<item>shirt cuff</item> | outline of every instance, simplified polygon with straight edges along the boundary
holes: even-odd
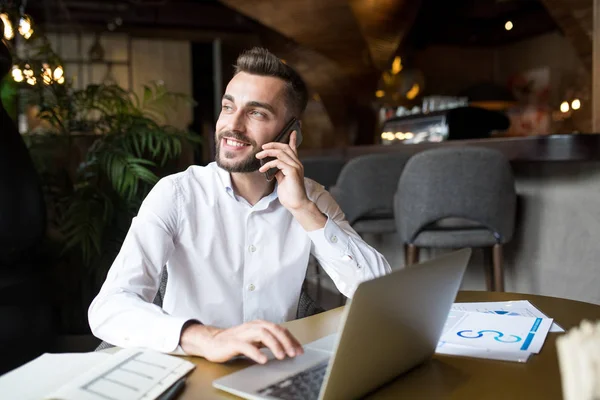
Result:
[[[349,235],[338,226],[329,216],[324,227],[320,229],[308,232],[310,238],[319,252],[328,257],[347,259],[351,260],[352,258],[349,252]]]
[[[176,318],[169,316],[169,320],[160,322],[165,325],[156,328],[163,332],[162,333],[157,340],[156,347],[160,351],[164,353],[172,353],[178,351],[182,329],[185,323],[191,320],[188,318]]]

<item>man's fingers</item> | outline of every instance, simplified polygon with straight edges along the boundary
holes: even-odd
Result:
[[[276,159],[274,160],[269,162],[263,165],[259,170],[259,172],[263,173],[267,171],[272,168],[277,168],[284,173],[284,176],[288,174],[291,167],[287,164],[281,161],[281,160]]]
[[[245,356],[260,364],[265,364],[268,360],[267,356],[260,351],[256,346],[250,343],[243,341],[237,341],[236,343],[235,350],[236,352]]]
[[[276,336],[268,329],[264,327],[257,327],[255,333],[254,341],[258,342],[262,342],[266,347],[270,349],[277,359],[284,359],[286,354],[282,345]]]
[[[297,340],[287,329],[272,323],[264,322],[264,326],[272,333],[283,346],[288,356],[293,357],[302,354],[303,350],[301,344]]]
[[[270,156],[278,159],[297,169],[301,169],[302,165],[300,161],[292,154],[288,153],[288,151],[284,150],[272,149],[274,150],[266,150],[261,152],[257,154],[257,158],[261,159]]]
[[[297,131],[295,130],[291,133],[290,138],[290,140],[289,145],[292,151],[297,155]]]

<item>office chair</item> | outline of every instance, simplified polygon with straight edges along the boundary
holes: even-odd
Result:
[[[409,160],[399,180],[395,203],[395,217],[398,231],[405,246],[406,265],[411,265],[418,262],[418,251],[420,247],[441,248],[479,247],[492,248],[492,256],[493,280],[488,267],[486,269],[487,290],[504,291],[504,280],[502,258],[503,245],[510,241],[514,231],[516,206],[516,194],[514,178],[510,164],[504,155],[496,150],[480,147],[450,147],[427,150],[417,154]]]

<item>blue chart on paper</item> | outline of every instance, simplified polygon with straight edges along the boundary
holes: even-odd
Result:
[[[486,311],[485,313],[495,314],[499,315],[516,316],[524,316],[521,314],[516,312],[500,310],[495,310],[491,311]]]

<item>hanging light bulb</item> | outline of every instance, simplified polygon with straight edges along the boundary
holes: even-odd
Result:
[[[12,68],[11,74],[15,82],[22,82],[24,79],[23,75],[23,71],[16,65],[15,64]]]
[[[32,36],[33,32],[31,19],[28,15],[24,15],[20,18],[18,31],[25,39],[29,39]]]
[[[46,63],[44,63],[42,67],[42,73],[43,83],[47,85],[51,84],[52,82],[52,70],[48,64]]]
[[[59,67],[56,67],[53,73],[53,77],[55,81],[59,81],[62,77],[64,83],[64,76],[63,78],[64,72],[62,66],[57,66]]]
[[[14,32],[12,24],[9,17],[7,13],[1,13],[0,15],[0,19],[1,19],[4,26],[4,30],[3,34],[5,39],[9,40],[13,39],[14,35]]]
[[[64,84],[65,80],[64,76],[62,76],[56,81],[60,84]]]
[[[33,75],[32,77],[28,77],[26,81],[29,85],[33,85],[32,86],[36,84],[37,82],[36,78]]]

